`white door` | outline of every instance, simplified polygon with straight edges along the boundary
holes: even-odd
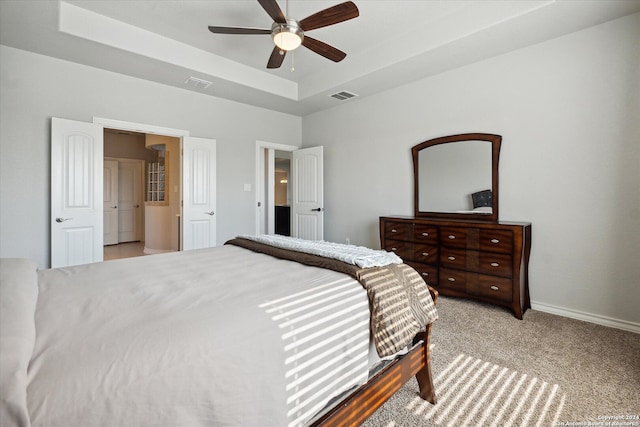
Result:
[[[104,224],[103,237],[103,245],[113,245],[118,243],[118,232],[119,228],[118,221],[118,190],[119,186],[118,173],[118,162],[113,160],[104,160],[103,187],[103,220]]]
[[[183,186],[182,232],[182,250],[189,250],[216,246],[216,141],[210,139],[190,137],[183,137],[182,141],[183,147],[183,174],[182,178]]]
[[[51,267],[59,267],[103,261],[103,127],[99,125],[56,118],[52,118],[51,139]]]
[[[323,146],[297,150],[292,153],[292,191],[293,195],[292,202],[292,236],[309,240],[323,240]]]
[[[118,201],[118,242],[130,242],[142,240],[142,186],[144,162],[136,160],[119,160],[119,165],[118,184],[119,182]]]

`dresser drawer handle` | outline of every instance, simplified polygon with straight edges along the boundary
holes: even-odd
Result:
[[[491,243],[498,244],[500,242],[499,239],[491,239]]]
[[[430,255],[429,254],[428,252],[423,252],[422,255],[426,257]]]
[[[395,229],[391,229],[392,234],[393,233],[396,233],[398,231]]]
[[[429,236],[429,233],[425,232],[421,234],[423,235],[421,236],[425,236],[425,237]]]
[[[499,287],[494,285],[493,285],[489,288],[494,291],[498,291],[499,289]]]
[[[454,235],[449,235],[448,238],[452,240],[456,239],[456,236]]]
[[[496,262],[492,262],[490,265],[493,267],[498,267],[500,264]]]
[[[429,277],[429,273],[427,272],[423,272],[422,275],[423,276],[427,277],[428,275]]]
[[[391,250],[395,252],[396,250],[397,252],[397,248],[396,247],[392,247]]]
[[[447,280],[451,282],[455,282],[456,280],[456,279],[452,277],[448,277]]]
[[[448,258],[449,260],[454,261],[456,258],[453,256],[449,256]]]

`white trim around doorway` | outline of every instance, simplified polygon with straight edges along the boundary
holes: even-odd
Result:
[[[154,134],[166,136],[177,137],[190,136],[190,132],[187,130],[169,128],[146,124],[137,123],[111,119],[103,118],[93,116],[93,124],[101,125],[105,128],[138,132],[141,133]]]

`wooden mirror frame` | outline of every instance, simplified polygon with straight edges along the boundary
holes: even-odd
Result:
[[[497,222],[499,217],[498,213],[499,199],[499,190],[498,167],[502,136],[501,135],[480,133],[468,133],[441,137],[425,141],[412,147],[412,152],[414,171],[414,215],[417,217],[425,217],[455,219],[463,219],[479,221]],[[486,141],[492,143],[492,184],[491,188],[492,192],[492,210],[491,214],[471,214],[451,212],[420,211],[419,198],[419,154],[421,150],[437,145],[461,141]]]

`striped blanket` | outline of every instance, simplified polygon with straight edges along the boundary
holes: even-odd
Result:
[[[226,243],[231,244],[255,251],[305,264],[339,271],[357,279],[367,291],[371,312],[371,328],[377,353],[381,357],[391,356],[410,344],[416,334],[438,318],[437,311],[426,284],[420,275],[411,267],[402,263],[390,263],[383,266],[364,268],[339,260],[339,258],[285,248],[288,245],[269,245],[266,240],[260,241],[241,236]],[[284,237],[278,240],[288,239]]]
[[[420,275],[411,267],[405,264],[393,264],[383,267],[377,267],[359,270],[356,277],[367,291],[370,303],[371,313],[371,324],[375,345],[379,356],[383,357],[395,354],[411,342],[416,334],[438,318],[436,308],[426,284]]]

